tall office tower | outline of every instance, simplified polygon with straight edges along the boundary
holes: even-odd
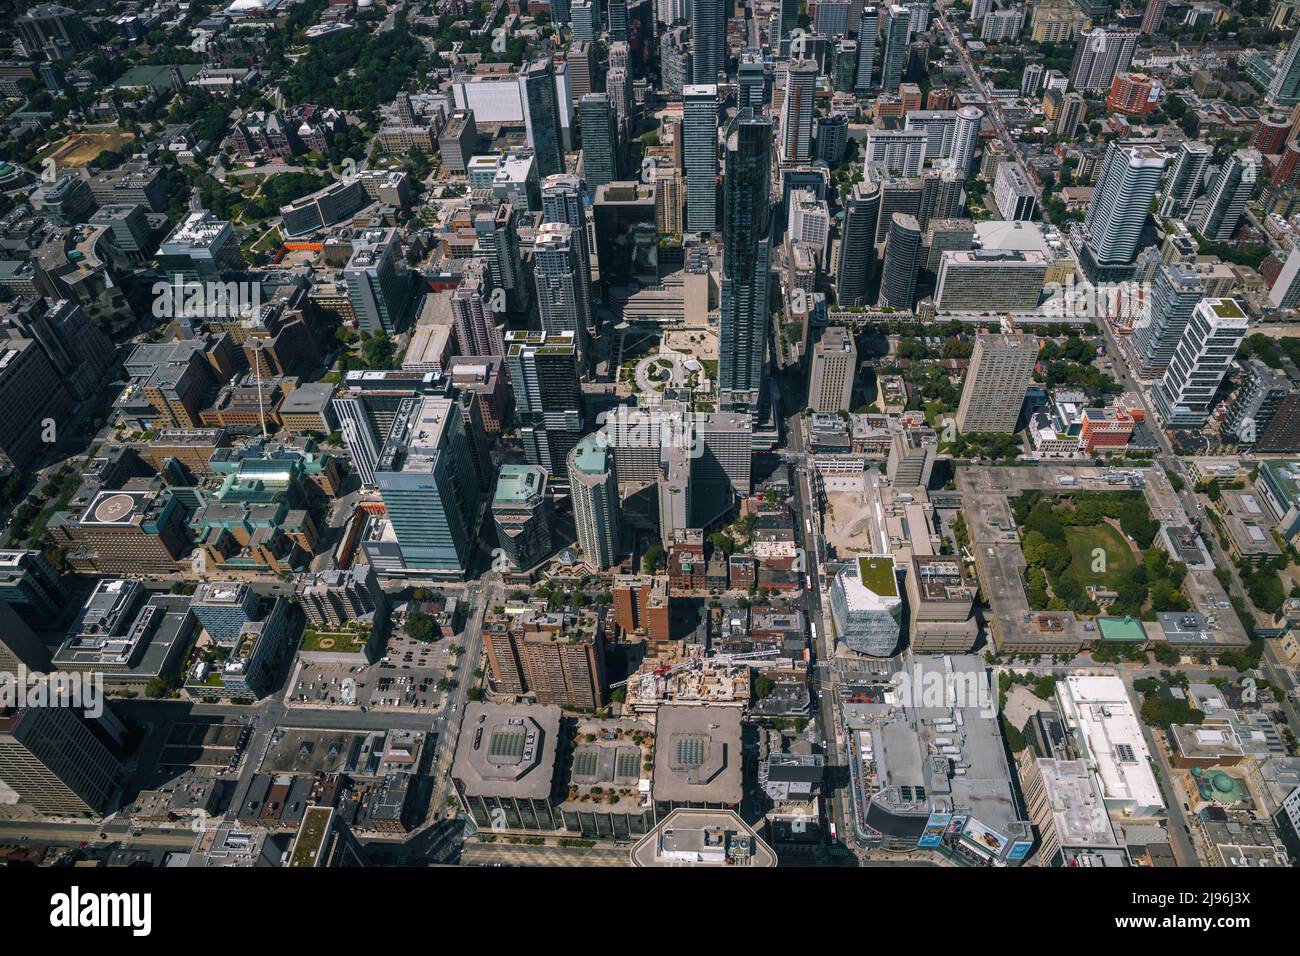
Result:
[[[848,38],[840,38],[836,44],[831,72],[832,88],[835,92],[852,93],[856,87],[856,75],[858,54],[856,41]]]
[[[793,60],[788,66],[785,93],[782,101],[780,158],[783,164],[797,164],[809,162],[812,156],[812,128],[817,79],[819,74],[818,66],[813,60]]]
[[[724,410],[745,411],[755,418],[766,409],[767,385],[765,372],[771,230],[769,188],[772,124],[770,118],[747,109],[741,110],[727,131],[723,227],[724,237],[719,334],[719,393]]]
[[[576,345],[572,333],[550,336],[541,332],[510,331],[506,336],[506,362],[514,395],[516,413],[528,462],[546,468],[550,475],[565,475],[566,457],[582,435],[583,422],[581,388],[578,375]]]
[[[122,765],[91,728],[89,720],[72,707],[48,706],[20,709],[0,710],[0,777],[21,800],[42,814],[64,816],[99,816],[109,808]]]
[[[1300,30],[1296,35],[1281,58],[1269,84],[1266,97],[1269,102],[1280,105],[1290,105],[1296,103],[1300,95]]]
[[[1196,224],[1202,236],[1211,241],[1226,241],[1233,237],[1244,214],[1247,203],[1258,179],[1263,162],[1260,152],[1253,148],[1238,149],[1220,168],[1209,184],[1203,213]]]
[[[504,355],[504,342],[502,325],[497,321],[497,316],[489,307],[488,292],[485,280],[485,264],[480,260],[470,260],[462,274],[461,281],[451,297],[451,303],[453,322],[459,354],[464,356],[483,357]]]
[[[1146,304],[1147,314],[1134,325],[1132,343],[1143,366],[1149,369],[1163,369],[1168,367],[1179,342],[1183,337],[1196,305],[1204,298],[1204,290],[1199,275],[1195,269],[1181,262],[1162,263],[1153,281],[1150,302]]]
[[[1190,212],[1204,182],[1213,154],[1213,148],[1200,140],[1186,140],[1181,144],[1166,184],[1159,214],[1165,218],[1182,218]]]
[[[880,304],[894,309],[910,311],[914,305],[916,283],[921,263],[921,228],[916,217],[895,212],[889,227],[883,262],[880,295]]]
[[[7,472],[11,469],[25,471],[50,447],[46,440],[49,421],[60,423],[74,402],[62,379],[37,341],[23,338],[0,339],[0,409],[5,410],[0,417],[0,472]]]
[[[368,229],[352,240],[352,254],[344,270],[350,300],[359,330],[393,336],[404,329],[415,302],[409,276],[398,260],[400,249],[394,229]]]
[[[550,57],[543,57],[525,66],[519,74],[520,96],[523,107],[528,144],[533,147],[539,176],[543,177],[565,171],[561,133],[560,112],[557,100],[554,64]]]
[[[364,542],[367,555],[379,574],[421,573],[463,575],[469,568],[479,526],[481,491],[466,423],[458,403],[443,396],[422,396],[403,400],[395,422],[379,456],[375,477],[396,542],[380,540]]]
[[[733,510],[738,499],[749,495],[752,488],[753,425],[750,415],[740,412],[696,413],[689,422],[693,439],[690,444],[680,443],[663,449],[664,475],[660,483],[661,531],[706,527]]]
[[[816,32],[833,39],[847,34],[850,9],[852,5],[848,0],[820,0],[812,10],[813,27]]]
[[[232,581],[219,582],[205,582],[199,585],[192,598],[190,605],[191,611],[201,626],[215,642],[221,645],[230,646],[236,643],[247,624],[257,619],[261,598],[247,583]]]
[[[500,468],[491,507],[499,545],[516,570],[527,570],[533,568],[550,555],[552,548],[552,534],[548,500],[546,496],[547,473],[545,469],[534,465],[505,464]]]
[[[614,564],[618,558],[620,533],[620,508],[617,477],[612,450],[594,434],[587,436],[570,452],[567,463],[573,511],[578,541],[584,561],[594,568],[602,570]]]
[[[1140,33],[1148,35],[1158,33],[1162,25],[1169,0],[1147,0],[1144,14],[1140,28]]]
[[[1153,394],[1157,411],[1166,426],[1199,428],[1206,423],[1218,388],[1235,357],[1248,325],[1247,316],[1235,300],[1230,298],[1207,298],[1198,303],[1163,378]]]
[[[778,42],[791,36],[794,30],[798,26],[801,4],[800,0],[779,0],[779,17],[777,21],[779,33],[772,46],[776,46]]]
[[[594,43],[596,35],[597,7],[589,0],[574,0],[570,8],[571,26],[574,39],[586,40]]]
[[[1027,389],[1032,380],[1040,344],[1034,336],[1015,334],[980,334],[975,337],[975,344],[956,418],[956,426],[961,433],[1014,433]]]
[[[1109,148],[1096,182],[1093,200],[1083,226],[1088,252],[1099,265],[1127,265],[1133,262],[1142,230],[1149,212],[1151,202],[1159,187],[1162,173],[1167,157],[1150,146],[1142,145],[1125,146],[1114,140]]]
[[[737,106],[742,109],[747,107],[760,112],[766,104],[767,97],[766,86],[766,71],[762,53],[756,50],[747,50],[740,55],[738,68]]]
[[[841,233],[836,280],[837,301],[843,307],[858,307],[866,305],[868,288],[873,275],[875,259],[875,235],[881,196],[880,183],[868,179],[854,184],[846,199],[844,218]]]
[[[718,127],[718,94],[716,85],[690,85],[683,89],[683,152],[687,189],[686,229],[690,232],[711,232],[717,229]]]
[[[67,609],[70,596],[59,573],[40,550],[0,550],[0,603],[8,603],[26,621],[39,624],[57,622]],[[4,627],[0,626],[0,640],[3,640]]]
[[[628,5],[627,0],[608,0],[606,13],[607,17],[610,40],[614,42],[627,42],[629,26],[628,19]]]
[[[892,223],[892,218],[895,213],[900,213],[914,217],[919,217],[923,188],[919,178],[907,178],[903,179],[884,178],[880,179],[880,199],[876,230],[874,240],[877,245],[884,243]]]
[[[881,87],[885,92],[897,92],[902,79],[909,44],[910,14],[906,8],[894,3],[887,8],[883,19],[884,51],[882,62]]]
[[[566,59],[570,95],[574,101],[580,101],[582,97],[595,91],[598,81],[597,67],[593,45],[590,41],[576,40],[570,44],[567,52]]]
[[[858,60],[855,87],[858,96],[868,95],[873,88],[873,74],[875,69],[877,45],[879,41],[880,23],[879,8],[872,6],[864,6],[859,19],[858,34]]]
[[[587,329],[589,322],[588,302],[582,291],[579,239],[567,223],[549,222],[541,225],[534,242],[534,268],[539,310],[543,330],[550,335],[572,331],[578,350],[579,369],[587,359]]]
[[[0,317],[0,334],[12,339],[33,339],[39,344],[74,399],[84,400],[97,393],[107,373],[116,361],[116,350],[112,342],[94,322],[80,304],[68,299],[20,299],[12,306],[7,316]]]
[[[396,422],[404,400],[425,395],[445,395],[448,381],[429,373],[420,377],[400,370],[380,371],[348,371],[339,393],[333,400],[332,405],[355,470],[363,485],[375,487],[374,474],[382,449]]]
[[[689,84],[691,78],[690,67],[690,47],[687,30],[683,26],[664,31],[660,38],[660,77],[664,93],[681,95],[684,86]]]
[[[560,23],[569,22],[571,16],[570,11],[570,4],[569,0],[551,0],[550,5],[550,12],[553,22]]]
[[[810,411],[828,413],[847,411],[851,408],[851,400],[857,361],[856,348],[852,334],[845,328],[833,325],[825,330],[813,348],[811,364],[808,406]]]
[[[723,0],[695,0],[691,6],[690,16],[692,65],[692,84],[697,85],[712,85],[718,83],[720,74],[725,74],[727,57],[725,29],[727,3]]]
[[[933,219],[955,219],[962,213],[964,178],[951,163],[947,162],[927,171],[922,178],[922,191],[920,209],[917,218],[920,227],[923,231]]]
[[[185,215],[157,249],[158,269],[170,280],[196,281],[201,282],[220,281],[231,273],[241,273],[247,269],[230,223],[216,218],[212,213],[204,210],[192,210]]]
[[[623,67],[612,67],[606,73],[606,86],[611,108],[614,115],[618,143],[626,142],[633,127],[633,110],[631,80],[627,69]]]
[[[58,61],[75,59],[77,53],[90,48],[95,42],[94,34],[87,28],[80,14],[62,5],[50,3],[33,5],[14,23],[24,54],[29,57],[42,52],[49,60]]]
[[[1139,34],[1135,31],[1103,28],[1081,31],[1076,47],[1070,75],[1070,83],[1073,88],[1082,92],[1103,92],[1109,90],[1116,75],[1129,70],[1136,47]]]
[[[583,199],[585,191],[583,181],[577,176],[562,175],[550,177],[543,183],[542,192],[543,223],[565,223],[572,229],[574,247],[577,260],[577,289],[579,313],[584,319],[582,330],[577,336],[580,352],[584,351],[586,339],[586,328],[595,321],[591,295],[591,250]]]
[[[529,287],[523,272],[519,251],[516,213],[512,203],[501,203],[494,212],[481,212],[475,217],[474,226],[478,246],[486,261],[492,293],[503,289],[507,311],[520,312],[526,310],[529,302]]]
[[[29,672],[47,673],[50,669],[51,657],[49,650],[24,619],[5,600],[0,600],[0,674],[16,674],[20,667],[26,667]],[[60,615],[45,620],[39,623],[58,623],[66,606],[59,608]],[[5,572],[0,567],[0,582],[5,581]],[[25,609],[30,615],[33,609],[28,605]]]
[[[582,153],[584,178],[589,188],[594,189],[619,178],[619,157],[618,138],[615,118],[608,95],[603,93],[593,93],[582,96],[577,107],[582,134]]]
[[[979,140],[979,134],[984,115],[975,106],[963,106],[958,110],[952,150],[952,159],[963,180],[970,174]]]

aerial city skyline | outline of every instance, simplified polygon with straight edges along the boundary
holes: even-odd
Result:
[[[69,0],[20,4],[0,30],[0,864],[31,867],[250,868],[891,868],[900,880],[973,882],[960,870],[1122,869],[1087,919],[1204,930],[1252,925],[1234,874],[1199,909],[1165,913],[1153,871],[1294,867],[1300,853],[1300,2],[1160,0],[484,0]],[[103,925],[90,881],[51,901],[53,925]]]

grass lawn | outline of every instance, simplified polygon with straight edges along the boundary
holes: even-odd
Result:
[[[1072,560],[1067,570],[1083,585],[1097,583],[1098,577],[1104,585],[1115,586],[1124,572],[1136,566],[1136,559],[1128,542],[1120,531],[1104,522],[1094,526],[1069,526],[1065,529]],[[1106,561],[1104,574],[1093,572],[1094,552],[1097,548],[1104,549]]]
[[[358,633],[349,631],[339,632],[317,632],[309,629],[305,633],[301,650],[307,652],[322,651],[340,653],[350,653],[357,652],[364,648],[369,639],[369,633]]]

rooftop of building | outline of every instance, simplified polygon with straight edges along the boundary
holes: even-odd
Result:
[[[486,795],[547,800],[552,793],[561,716],[560,707],[550,705],[502,705],[472,702],[467,705],[457,744],[452,774],[469,795]]]
[[[544,494],[547,478],[546,470],[538,466],[519,464],[507,464],[500,467],[493,503],[502,504],[526,504],[537,496]]]
[[[739,708],[702,705],[665,705],[659,707],[656,717],[656,744],[653,794],[657,801],[738,805],[743,796],[742,770],[741,714]]]

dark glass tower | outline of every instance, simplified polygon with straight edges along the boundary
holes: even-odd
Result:
[[[748,108],[741,110],[727,132],[723,206],[724,247],[720,312],[720,345],[719,388],[723,408],[761,416],[768,398],[765,372],[770,246],[771,239],[770,164],[773,130],[771,119]]]
[[[565,172],[553,63],[549,58],[542,58],[528,65],[520,74],[520,84],[524,102],[526,126],[535,153],[539,177]]]

